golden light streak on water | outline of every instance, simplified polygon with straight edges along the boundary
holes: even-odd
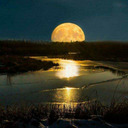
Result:
[[[60,62],[59,62],[61,67],[63,68],[57,72],[56,75],[58,77],[62,79],[63,78],[69,78],[79,76],[79,67],[80,67],[77,62],[70,60],[60,60]],[[62,61],[64,62],[61,62]]]

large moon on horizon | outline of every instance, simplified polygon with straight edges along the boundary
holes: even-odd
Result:
[[[54,42],[70,42],[68,43],[73,42],[78,42],[76,41],[80,42],[85,41],[85,35],[82,29],[77,25],[73,23],[64,23],[59,25],[54,29],[53,33],[52,31],[51,40]]]

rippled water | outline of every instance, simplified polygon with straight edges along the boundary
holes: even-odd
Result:
[[[0,75],[0,103],[5,105],[15,103],[15,104],[24,103],[75,103],[84,102],[88,100],[88,98],[93,100],[94,99],[98,99],[102,101],[102,102],[109,103],[113,96],[114,96],[118,99],[127,96],[128,88],[127,86],[128,84],[127,78],[121,79],[120,79],[124,74],[124,73],[113,69],[93,68],[100,65],[99,64],[99,63],[92,61],[78,61],[59,59],[53,58],[53,59],[41,57],[36,57],[36,59],[46,60],[50,60],[60,64],[60,66],[58,67],[53,67],[52,69],[45,71],[41,70],[36,72],[30,72],[22,74],[13,75]]]

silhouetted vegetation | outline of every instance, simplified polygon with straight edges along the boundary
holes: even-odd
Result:
[[[28,57],[16,56],[0,56],[0,73],[21,73],[31,71],[41,70],[39,69],[47,70],[52,67],[54,66],[58,66],[58,64],[54,63],[51,61],[44,61],[33,59]]]
[[[98,101],[94,101],[92,102],[88,101],[88,102],[80,104],[72,104],[68,106],[67,106],[64,104],[47,104],[29,105],[22,105],[18,106],[16,105],[4,107],[0,106],[0,125],[4,127],[8,126],[10,127],[11,126],[16,127],[17,124],[22,122],[24,125],[28,123],[33,119],[38,120],[36,121],[41,122],[42,119],[47,119],[49,124],[50,125],[55,122],[58,118],[79,119],[90,119],[94,120],[107,122],[112,123],[122,124],[123,123],[128,123],[128,102],[126,101],[120,102],[122,103],[110,102],[112,103],[108,106],[106,106],[102,104]]]
[[[33,42],[29,41],[3,40],[5,41],[0,41],[0,55],[11,55],[30,56],[43,56],[58,57],[74,59],[83,59],[98,60],[102,60],[119,61],[128,61],[128,56],[127,58],[128,52],[128,42],[105,42],[81,42],[67,43],[49,42]],[[76,53],[77,54],[72,54],[72,53]]]

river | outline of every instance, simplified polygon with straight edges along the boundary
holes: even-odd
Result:
[[[0,104],[5,105],[17,104],[28,103],[36,104],[37,103],[45,103],[43,104],[52,103],[62,103],[66,104],[75,103],[82,103],[87,101],[88,100],[95,100],[97,99],[105,103],[109,103],[113,98],[114,97],[118,100],[122,100],[122,98],[127,98],[128,93],[128,82],[127,78],[121,78],[126,74],[115,69],[93,68],[100,65],[99,64],[98,62],[88,60],[80,61],[61,59],[56,58],[38,57],[33,57],[37,59],[49,61],[49,60],[59,64],[59,67],[54,67],[46,71],[42,70],[33,72],[29,72],[21,74],[10,75],[2,74],[0,76]]]

